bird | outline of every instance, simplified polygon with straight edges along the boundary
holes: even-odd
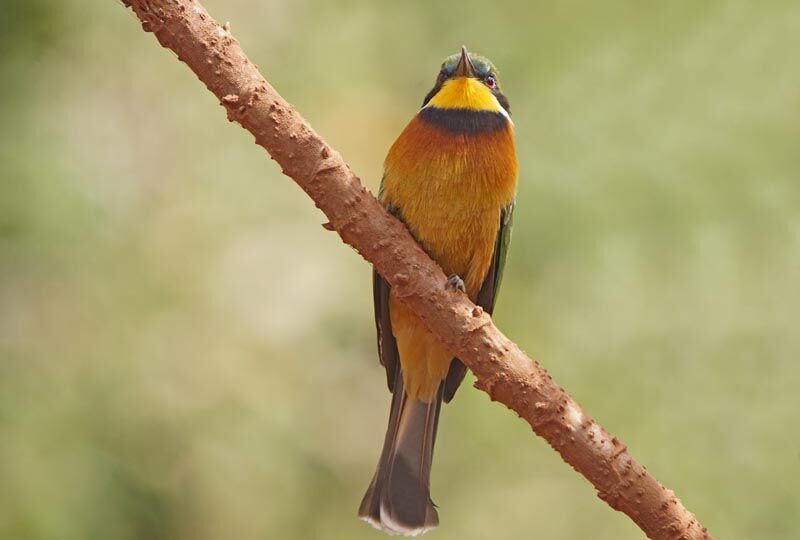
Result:
[[[412,236],[449,277],[443,286],[460,290],[491,315],[494,309],[510,240],[517,189],[518,163],[510,106],[491,61],[462,47],[459,52],[444,59],[433,87],[424,98],[422,106],[387,152],[378,198],[382,205],[405,224]],[[386,533],[415,536],[438,526],[438,511],[430,496],[430,476],[433,452],[442,402],[450,402],[466,373],[465,365],[449,353],[418,316],[396,297],[385,279],[373,269],[373,299],[380,363],[385,367],[388,387],[392,395],[389,422],[377,469],[359,507],[359,517]]]

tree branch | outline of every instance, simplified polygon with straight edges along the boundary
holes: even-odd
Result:
[[[461,359],[478,378],[475,386],[516,412],[572,466],[596,487],[599,496],[613,508],[627,514],[651,539],[710,539],[710,535],[680,501],[628,453],[626,446],[591,419],[539,364],[528,357],[495,327],[490,317],[461,293],[445,289],[446,276],[416,243],[402,223],[386,212],[348,167],[344,161],[266,81],[225,26],[219,25],[196,0],[123,0],[140,18],[144,30],[155,34],[160,43],[177,54],[225,107],[229,120],[239,122],[303,190],[328,217],[331,227],[385,277],[394,291],[425,323],[453,355]]]

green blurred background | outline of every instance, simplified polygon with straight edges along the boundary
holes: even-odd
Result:
[[[239,126],[229,123],[213,96],[117,2],[17,0],[4,3],[0,67],[0,539],[381,539],[354,514],[376,464],[388,414],[389,393],[376,359],[369,266],[321,226],[324,217]],[[350,163],[371,189],[377,189],[383,156],[434,80],[440,60],[463,44],[495,60],[511,102],[518,134],[521,177],[514,241],[495,321],[607,427],[721,539],[795,539],[800,537],[800,331],[800,3],[788,1],[430,2],[207,0],[207,9],[231,30],[270,81]],[[511,413],[466,384],[442,416],[432,483],[442,525],[429,538],[641,539],[632,522],[597,499],[593,489]]]

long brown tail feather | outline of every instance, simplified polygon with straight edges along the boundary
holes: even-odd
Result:
[[[378,528],[394,534],[416,535],[438,526],[438,515],[430,496],[430,472],[444,385],[440,385],[439,391],[430,404],[410,399],[404,391],[402,375],[397,368],[388,428],[383,448],[376,472],[359,508],[359,516]]]

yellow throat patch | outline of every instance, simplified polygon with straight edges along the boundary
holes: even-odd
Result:
[[[426,107],[432,106],[441,109],[464,109],[478,111],[488,111],[499,112],[508,115],[492,92],[481,82],[474,78],[461,77],[445,81],[442,87],[428,103]]]

